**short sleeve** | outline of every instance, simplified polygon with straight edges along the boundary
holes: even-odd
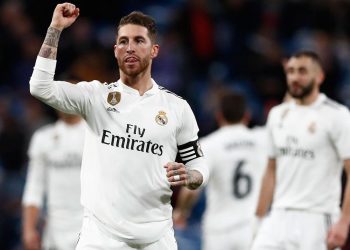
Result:
[[[178,131],[176,140],[178,145],[182,145],[187,143],[198,139],[198,133],[199,129],[197,124],[196,119],[192,111],[192,110],[187,102],[185,102],[182,112],[181,117],[181,125]]]
[[[350,113],[348,109],[344,107],[340,110],[340,111],[334,114],[335,116],[333,120],[333,124],[330,129],[331,137],[335,147],[336,148],[340,158],[344,160],[346,159],[350,159]]]

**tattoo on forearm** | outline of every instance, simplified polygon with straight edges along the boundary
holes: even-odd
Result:
[[[49,27],[44,41],[42,46],[39,52],[39,56],[46,58],[52,59],[56,59],[57,55],[57,49],[61,31],[52,27]]]
[[[39,55],[45,58],[55,59],[57,55],[57,49],[54,49],[50,47],[48,47],[44,45],[43,45],[39,53]]]
[[[58,47],[59,38],[60,38],[61,31],[52,27],[49,27],[45,38],[44,43],[45,44],[52,47]]]
[[[196,189],[201,185],[203,181],[203,177],[202,176],[198,171],[194,170],[188,170],[187,175],[188,173],[188,182],[186,186],[190,189],[192,190]]]

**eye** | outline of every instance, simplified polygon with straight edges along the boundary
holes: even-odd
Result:
[[[127,44],[127,40],[125,39],[121,39],[120,41],[119,39],[118,45],[126,45]]]
[[[135,40],[137,41],[136,42],[139,44],[144,42],[144,40],[145,39],[139,38]]]
[[[289,67],[289,68],[286,69],[286,73],[288,74],[292,74],[294,71],[294,69]]]

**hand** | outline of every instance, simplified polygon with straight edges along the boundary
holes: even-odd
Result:
[[[337,224],[332,225],[332,226],[328,232],[327,240],[327,244],[328,250],[332,250],[338,247],[342,247],[345,243],[348,235],[348,224],[341,221],[341,220],[336,223]]]
[[[80,11],[74,4],[68,3],[64,3],[62,4],[58,4],[55,9],[53,15],[52,20],[50,26],[57,29],[61,31],[66,28],[73,24],[79,15]]]
[[[40,244],[41,242],[39,233],[35,230],[25,230],[23,237],[24,247],[25,250],[40,250],[41,248]]]
[[[201,173],[200,173],[196,170],[189,170],[184,164],[175,162],[169,162],[164,166],[166,169],[168,180],[169,181],[171,186],[185,186],[190,189],[195,189],[199,187],[202,183],[203,181],[203,177]]]

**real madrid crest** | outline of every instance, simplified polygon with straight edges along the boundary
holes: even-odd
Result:
[[[116,91],[112,92],[111,91],[108,95],[107,100],[108,103],[114,106],[115,105],[119,103],[121,99],[121,93]]]
[[[155,118],[156,123],[162,126],[166,125],[168,123],[168,119],[166,115],[166,112],[162,111],[159,111],[157,116]]]

